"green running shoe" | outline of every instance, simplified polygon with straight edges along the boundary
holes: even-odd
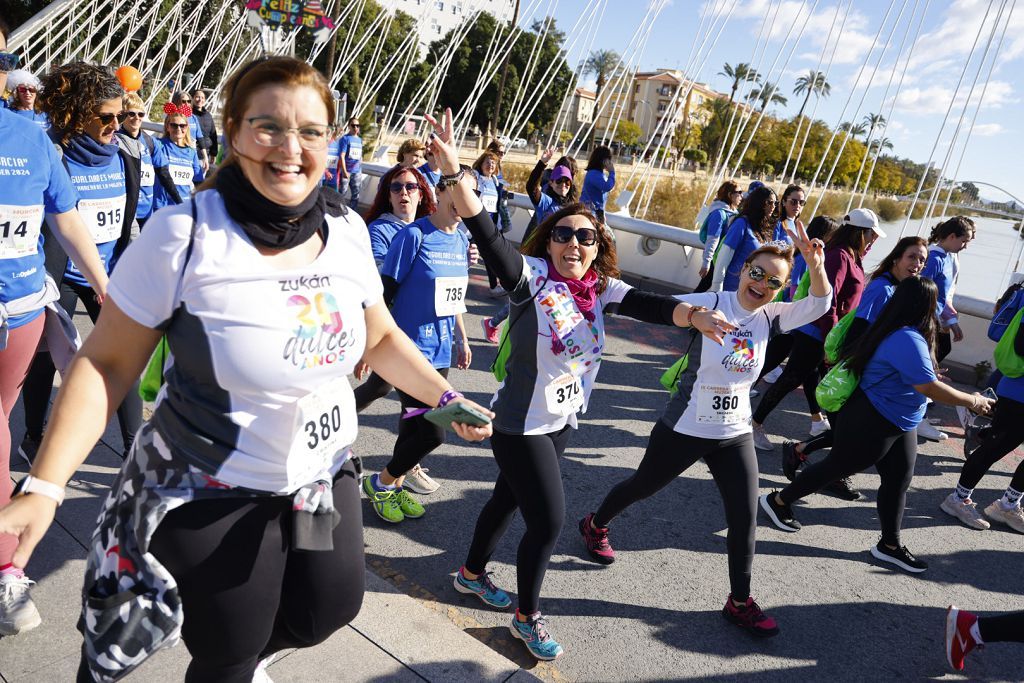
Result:
[[[425,514],[425,510],[424,506],[414,499],[412,495],[404,488],[398,488],[396,491],[396,500],[405,518],[420,518]]]
[[[398,500],[398,489],[379,490],[375,489],[372,482],[373,475],[364,477],[363,484],[363,489],[370,501],[372,507],[378,516],[383,520],[390,523],[398,523],[403,521],[405,517]]]

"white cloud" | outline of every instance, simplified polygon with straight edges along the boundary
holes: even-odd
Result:
[[[987,137],[994,136],[1002,133],[1006,131],[1006,128],[1002,125],[998,123],[987,123],[985,124],[976,124],[973,129],[972,136]]]
[[[953,88],[945,85],[930,85],[932,86],[904,88],[900,94],[896,104],[897,114],[922,115],[926,116],[943,115],[949,107],[950,101],[953,97]],[[980,110],[999,109],[1005,105],[1018,102],[1011,84],[1004,81],[990,81]],[[959,117],[970,86],[963,86],[957,96],[953,104],[951,116]],[[978,99],[981,95],[981,85],[979,84],[967,109],[967,117],[972,115]]]

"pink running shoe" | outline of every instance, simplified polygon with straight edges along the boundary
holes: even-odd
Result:
[[[964,669],[964,659],[967,654],[976,647],[983,647],[983,645],[977,642],[971,633],[971,628],[977,622],[978,616],[950,605],[947,611],[946,621],[945,644],[947,661],[953,670],[960,671]]]
[[[723,616],[729,621],[743,628],[753,635],[760,637],[773,637],[780,632],[776,621],[764,613],[751,596],[741,607],[735,606],[731,595],[730,595],[723,609]]]
[[[500,328],[498,325],[494,325],[491,318],[483,318],[481,322],[485,338],[489,342],[493,344],[498,344],[500,337]]]
[[[595,513],[590,513],[579,522],[579,529],[584,543],[592,559],[600,563],[608,565],[615,561],[615,553],[608,540],[608,527],[595,527],[592,523]]]

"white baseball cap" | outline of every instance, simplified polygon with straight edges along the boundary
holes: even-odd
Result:
[[[860,228],[873,230],[878,236],[882,238],[886,237],[886,233],[880,229],[877,215],[869,209],[862,208],[858,208],[853,210],[845,216],[842,222]]]

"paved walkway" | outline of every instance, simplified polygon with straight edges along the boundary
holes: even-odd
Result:
[[[922,443],[904,523],[904,542],[932,566],[918,578],[894,572],[875,564],[867,552],[879,535],[874,501],[878,480],[873,472],[853,477],[870,499],[856,504],[814,494],[796,510],[805,527],[799,534],[785,534],[760,519],[754,575],[754,596],[780,621],[782,635],[769,641],[752,641],[718,615],[727,593],[724,520],[719,497],[704,465],[696,465],[658,495],[633,507],[616,520],[611,536],[620,560],[608,568],[586,561],[575,526],[613,484],[634,470],[666,398],[656,378],[682,352],[685,334],[617,318],[609,322],[609,347],[592,404],[561,465],[567,500],[566,523],[544,585],[542,608],[567,654],[555,663],[536,663],[507,632],[508,615],[488,610],[451,588],[451,574],[462,563],[473,525],[498,471],[488,448],[452,440],[424,462],[443,487],[425,501],[427,516],[395,526],[383,524],[367,507],[364,514],[369,588],[359,619],[319,647],[278,658],[269,671],[276,681],[502,681],[533,676],[552,681],[685,680],[819,680],[964,679],[948,671],[942,650],[943,609],[950,602],[982,612],[1022,609],[1021,551],[1024,538],[1003,528],[979,533],[958,525],[937,508],[960,472],[962,446],[953,410],[939,407],[934,413],[953,438],[941,444]],[[80,640],[75,628],[84,551],[101,500],[118,464],[121,441],[113,424],[70,487],[69,498],[29,566],[44,626],[17,637],[0,639],[0,681],[72,681]],[[467,320],[475,353],[472,370],[451,372],[453,384],[476,400],[486,402],[496,385],[488,370],[496,348],[481,341],[479,318],[499,308],[475,275]],[[370,407],[362,417],[358,449],[371,470],[382,468],[392,448],[399,404],[391,396]],[[1006,643],[969,658],[967,674],[975,680],[1024,680],[1021,647]],[[775,442],[800,437],[808,426],[802,394],[795,392],[767,421]],[[189,657],[181,647],[159,654],[128,680],[180,681]],[[515,593],[515,548],[524,527],[517,517],[494,555],[495,581]],[[1020,458],[1015,453],[982,481],[976,496],[983,507],[1000,493]],[[783,484],[778,451],[760,454],[762,490]],[[21,415],[11,419],[16,438],[21,437]]]

